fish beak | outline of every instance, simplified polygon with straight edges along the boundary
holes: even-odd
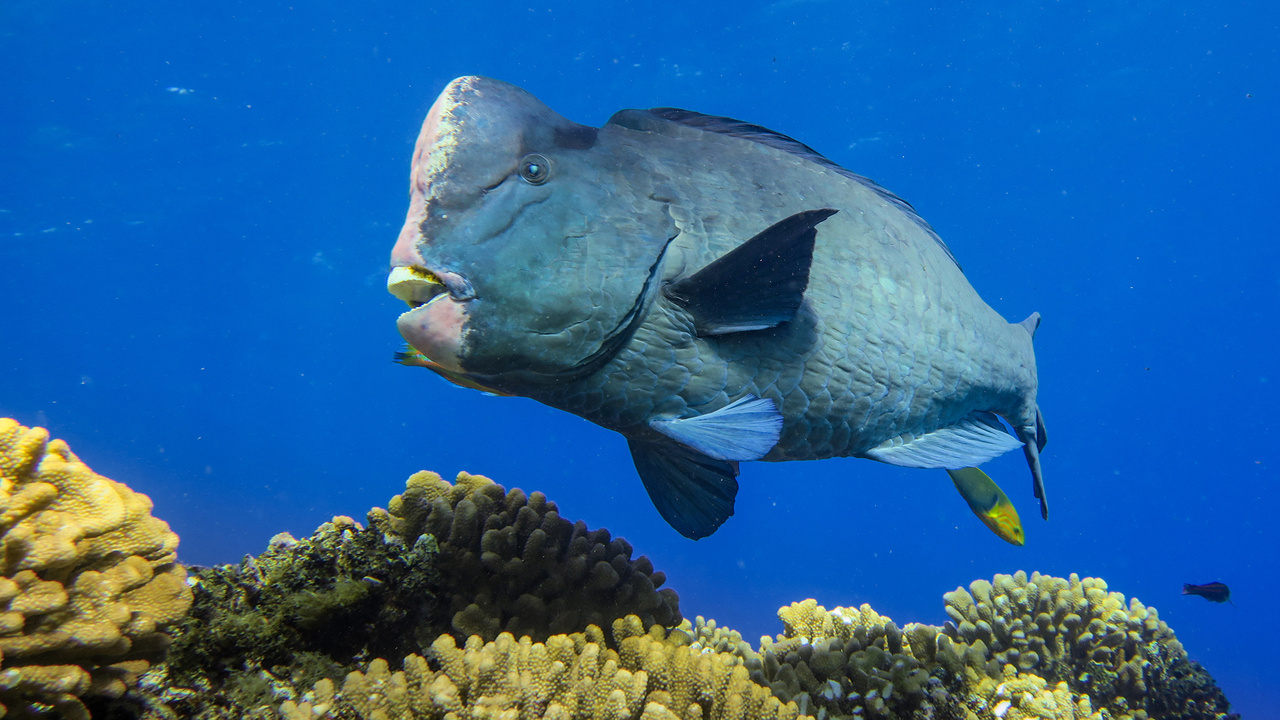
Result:
[[[456,373],[464,372],[459,357],[468,321],[468,301],[475,299],[475,291],[468,281],[460,275],[445,271],[431,271],[419,265],[394,267],[388,277],[388,292],[409,304],[410,309],[398,318],[397,325],[405,340],[441,370]]]
[[[448,290],[440,278],[433,273],[420,267],[408,267],[402,266],[393,268],[388,276],[387,289],[392,295],[406,302],[410,308],[416,308],[429,302],[437,296]]]

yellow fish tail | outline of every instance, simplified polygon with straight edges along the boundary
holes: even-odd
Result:
[[[1000,487],[984,472],[977,468],[972,467],[946,471],[973,512],[995,535],[1012,544],[1019,546],[1024,545],[1025,539],[1024,531],[1015,507]]]

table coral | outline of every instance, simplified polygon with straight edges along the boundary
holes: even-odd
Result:
[[[185,615],[192,599],[184,569],[175,562],[178,539],[165,522],[150,516],[150,498],[93,472],[60,440],[50,440],[44,428],[28,428],[7,417],[0,420],[0,618],[0,714],[55,712],[66,718],[88,718],[88,711],[81,698],[121,696],[141,671],[163,656],[168,644],[167,627]]]
[[[285,720],[316,720],[339,717],[416,719],[437,718],[552,718],[562,720],[582,718],[649,719],[798,720],[796,704],[780,702],[768,689],[751,682],[739,656],[690,647],[687,633],[673,634],[656,624],[646,632],[640,619],[633,615],[614,622],[610,639],[598,626],[588,626],[584,632],[552,635],[542,642],[504,632],[488,643],[473,635],[460,649],[450,635],[442,635],[432,646],[429,659],[414,655],[405,659],[402,670],[392,672],[386,660],[373,660],[365,670],[349,673],[339,690],[331,681],[317,683],[302,702],[285,702],[280,711]]]
[[[420,472],[408,479],[404,493],[393,498],[386,511],[375,509],[369,515],[370,525],[409,540],[429,533],[441,548],[435,564],[453,604],[450,611],[452,631],[460,641],[474,634],[491,641],[502,631],[541,639],[553,634],[578,631],[591,624],[607,627],[616,618],[635,613],[644,623],[672,627],[681,621],[676,592],[662,586],[667,578],[644,555],[632,560],[633,547],[622,538],[613,538],[607,529],[589,530],[583,522],[572,523],[560,517],[557,506],[538,491],[527,495],[517,487],[509,491],[486,477],[462,472],[452,485],[433,472]]]

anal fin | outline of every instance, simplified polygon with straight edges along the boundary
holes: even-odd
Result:
[[[1021,445],[1020,440],[1011,436],[993,413],[978,410],[956,423],[921,435],[907,434],[889,440],[865,453],[865,457],[897,466],[920,468],[945,468],[954,469],[977,466]]]
[[[736,462],[714,459],[677,445],[659,444],[629,439],[628,443],[636,469],[651,499],[661,516],[683,536],[696,540],[710,535],[733,514],[737,489],[738,466]]]
[[[770,328],[792,319],[800,306],[808,283],[816,234],[815,226],[837,212],[834,208],[799,212],[774,224],[690,276],[668,285],[663,292],[692,315],[698,336],[709,336]]]

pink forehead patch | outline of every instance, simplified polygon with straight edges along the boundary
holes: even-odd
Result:
[[[460,103],[460,97],[471,90],[471,79],[463,77],[453,81],[438,97],[431,107],[423,124],[415,146],[410,175],[410,201],[407,215],[392,252],[392,266],[422,265],[423,261],[417,247],[420,236],[420,228],[427,215],[428,191],[432,172],[439,171],[439,161],[434,166],[431,161],[432,152],[442,152],[438,146],[442,135],[448,135],[452,128],[448,125],[453,121],[451,113]]]

